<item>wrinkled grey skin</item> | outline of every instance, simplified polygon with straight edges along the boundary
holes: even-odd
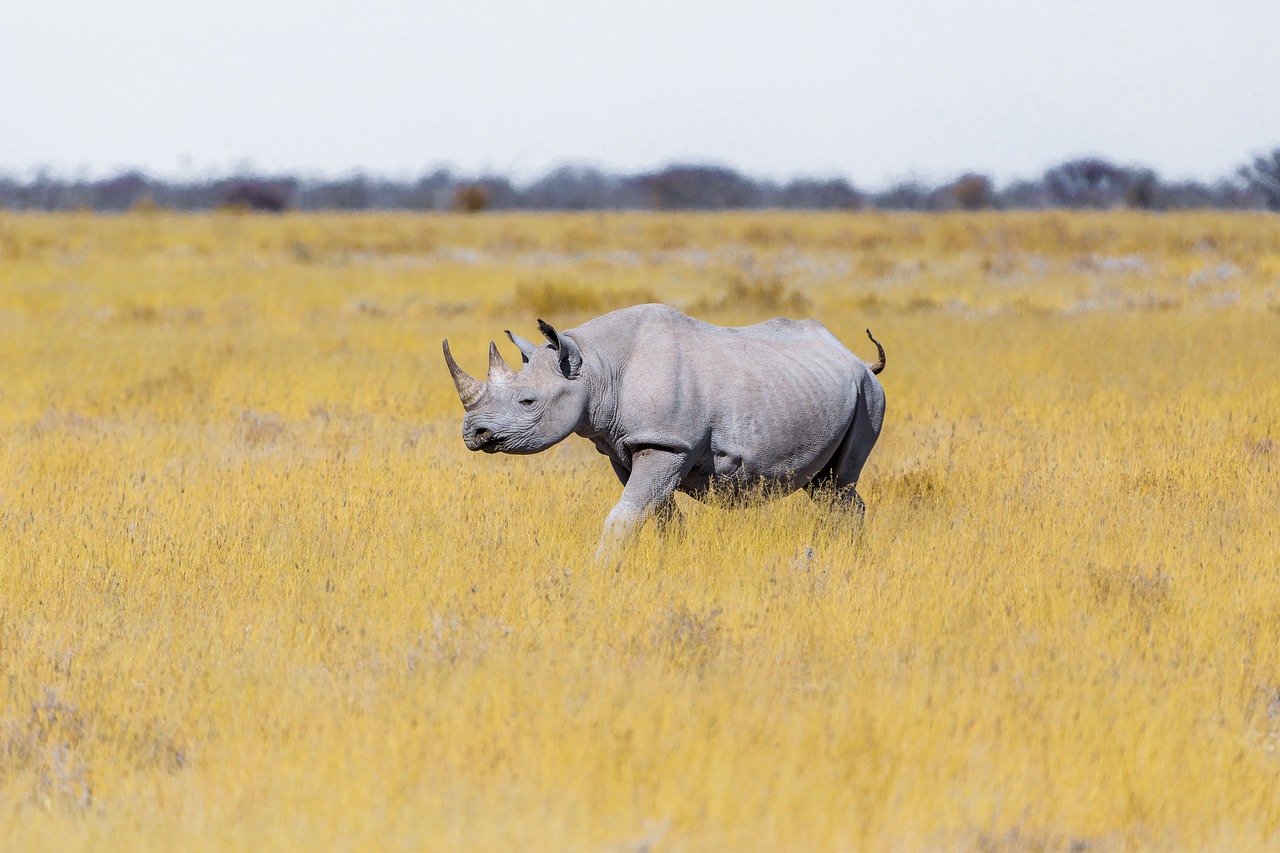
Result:
[[[519,373],[510,369],[491,342],[489,381],[479,382],[458,369],[445,340],[444,353],[464,405],[463,437],[468,449],[519,454],[539,453],[575,433],[591,440],[610,461],[625,489],[606,519],[601,554],[653,516],[668,518],[675,512],[673,495],[677,490],[698,498],[713,490],[735,494],[764,486],[772,494],[829,487],[861,517],[865,507],[854,486],[881,431],[886,396],[876,375],[885,365],[882,347],[876,366],[864,363],[815,320],[776,319],[748,327],[723,328],[694,319],[666,305],[650,304],[617,310],[561,333],[539,320],[549,343],[540,346],[507,332],[527,363]]]

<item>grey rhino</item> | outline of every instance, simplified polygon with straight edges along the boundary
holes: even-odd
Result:
[[[775,319],[747,327],[725,328],[694,319],[667,305],[647,304],[617,310],[560,333],[541,319],[537,322],[548,343],[540,346],[507,331],[525,363],[518,374],[507,364],[491,341],[488,380],[482,383],[459,368],[445,339],[443,353],[464,407],[463,438],[468,449],[519,454],[542,452],[574,433],[591,440],[608,459],[625,489],[606,520],[600,552],[638,529],[651,516],[668,519],[675,511],[674,491],[701,498],[711,490],[733,494],[762,486],[772,494],[829,487],[861,518],[866,506],[854,488],[882,427],[886,396],[877,375],[885,366],[884,348],[872,337],[879,353],[876,364],[865,364],[816,320]]]

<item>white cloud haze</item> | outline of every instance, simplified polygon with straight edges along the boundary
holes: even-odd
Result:
[[[1093,153],[1155,168],[1168,178],[1224,176],[1253,153],[1280,145],[1280,4],[1273,0],[1018,2],[794,2],[773,4],[650,2],[439,3],[230,0],[216,4],[50,0],[7,8],[0,34],[0,172],[24,172],[45,164],[61,174],[105,174],[129,166],[173,177],[229,172],[249,162],[255,169],[334,175],[355,169],[405,177],[441,163],[465,172],[489,170],[527,179],[565,161],[630,172],[678,160],[722,163],[759,177],[843,176],[865,187],[915,175],[934,181],[972,168],[1002,179],[1033,175],[1069,157]]]

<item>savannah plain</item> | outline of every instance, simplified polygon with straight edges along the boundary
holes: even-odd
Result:
[[[121,216],[0,214],[0,846],[13,850],[853,850],[1060,851],[1277,849],[1280,836],[1280,220],[1261,214],[1012,213],[988,214],[176,215],[152,211]],[[886,347],[887,422],[859,486],[868,506],[865,526],[803,495],[736,508],[680,500],[686,524],[663,537],[646,527],[618,572],[592,564],[600,524],[621,490],[605,459],[578,437],[536,457],[481,456],[462,446],[461,409],[440,352],[446,336],[464,369],[483,376],[487,343],[509,328],[532,339],[540,316],[563,330],[608,309],[659,300],[716,323],[739,325],[777,316],[818,317],[864,359],[875,359],[866,326]]]

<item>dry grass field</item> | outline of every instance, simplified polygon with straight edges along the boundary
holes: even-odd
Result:
[[[1264,215],[1115,213],[917,216],[870,214],[594,215],[0,215],[0,842],[10,850],[924,850],[989,851],[1260,850],[1280,847],[1280,218]],[[869,505],[865,529],[802,496],[740,509],[681,501],[688,523],[666,538],[647,528],[620,572],[592,566],[598,529],[620,490],[605,459],[579,438],[527,459],[468,453],[459,437],[462,412],[439,350],[446,335],[464,368],[482,375],[487,343],[506,327],[533,338],[540,315],[562,329],[614,307],[655,299],[726,325],[784,315],[818,317],[865,359],[867,325],[888,349],[886,426],[859,488]]]

